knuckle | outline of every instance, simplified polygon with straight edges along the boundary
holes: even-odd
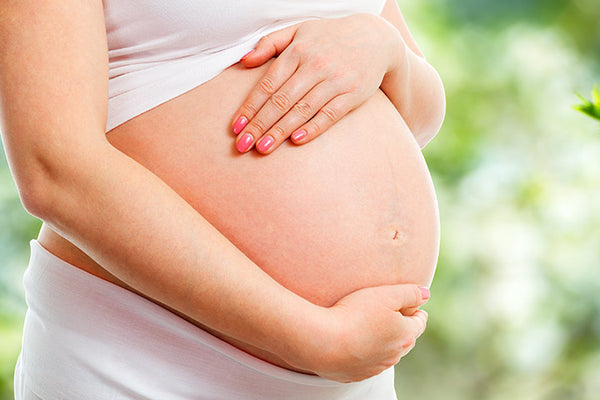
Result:
[[[404,348],[400,354],[399,355],[397,362],[398,362],[404,357],[408,354],[409,354],[412,349],[413,348]]]
[[[317,56],[312,60],[310,64],[312,68],[319,71],[327,69],[330,63],[328,58],[325,56]]]
[[[258,111],[258,110],[254,104],[250,103],[246,104],[242,107],[241,112],[244,115],[249,117],[250,116],[255,115]]]
[[[405,339],[402,344],[402,347],[406,349],[407,348],[412,348],[415,344],[415,338],[407,338],[409,339]]]
[[[323,116],[329,121],[327,122],[335,123],[338,119],[338,115],[339,113],[337,109],[333,107],[329,106],[325,106],[321,111]]]
[[[350,93],[359,92],[361,89],[361,84],[360,80],[356,78],[351,78],[346,85],[348,93],[349,92]]]
[[[277,92],[271,96],[270,101],[278,110],[283,111],[287,111],[290,107],[290,100],[287,94],[286,94],[282,92]]]
[[[308,43],[301,42],[294,45],[290,50],[292,55],[299,57],[300,57],[305,54],[309,47]]]
[[[258,119],[254,119],[251,124],[251,127],[249,127],[250,130],[258,132],[265,132],[266,128],[266,125],[262,120]]]
[[[272,77],[268,75],[266,76],[265,76],[259,81],[258,85],[260,90],[269,95],[273,94],[275,90],[275,87],[273,77]]]
[[[313,108],[308,102],[301,100],[294,106],[294,111],[299,114],[302,118],[308,119],[314,114],[313,109]]]
[[[278,125],[276,125],[272,127],[270,133],[276,141],[278,139],[284,138],[286,137],[286,133],[284,129],[280,126]]]
[[[258,45],[266,45],[271,42],[271,39],[269,35],[265,35],[259,40]]]
[[[275,47],[275,43],[273,38],[270,33],[269,35],[263,36],[259,41],[257,47]]]
[[[305,129],[308,135],[312,134],[310,133],[316,134],[320,132],[322,132],[322,127],[321,123],[316,119],[318,118],[313,118],[310,122],[306,127]]]
[[[412,335],[415,340],[418,338],[425,332],[426,328],[425,323],[419,318],[418,318],[414,327],[410,331]]]
[[[350,84],[351,84],[352,78],[347,75],[348,73],[343,70],[344,69],[338,68],[332,68],[330,72],[330,78],[332,81],[340,83],[346,87]]]

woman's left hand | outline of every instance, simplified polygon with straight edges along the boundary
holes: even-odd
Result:
[[[304,144],[318,136],[374,94],[381,84],[385,74],[394,69],[402,59],[404,46],[397,30],[380,17],[367,13],[336,19],[310,20],[272,33],[262,38],[255,49],[240,60],[245,67],[255,67],[263,64],[274,56],[278,56],[250,93],[233,119],[232,130],[237,135],[236,148],[243,153],[255,146],[260,153],[268,154],[277,148],[288,137],[296,144]]]

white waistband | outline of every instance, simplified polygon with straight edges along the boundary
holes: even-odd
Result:
[[[289,371],[256,358],[213,336],[169,311],[134,293],[85,272],[61,260],[47,251],[37,241],[31,241],[31,260],[24,279],[28,309],[25,323],[23,347],[19,371],[30,388],[41,398],[84,398],[88,399],[127,398],[178,399],[309,399],[313,400],[350,399],[395,399],[392,369],[361,383],[342,384],[317,377]]]

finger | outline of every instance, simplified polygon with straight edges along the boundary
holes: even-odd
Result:
[[[425,332],[427,317],[427,313],[420,310],[412,317],[408,318],[401,318],[401,331],[398,344],[399,344],[398,352],[396,358],[396,363],[400,361],[400,359],[407,355],[416,345],[416,340]]]
[[[257,141],[257,150],[264,154],[268,154],[273,151],[290,136],[290,134],[314,117],[317,112],[334,97],[335,97],[339,90],[328,81],[322,81],[315,86],[306,90],[309,85],[300,89],[300,93],[304,92],[306,95],[298,100],[293,100],[294,105],[284,112],[283,117],[276,121],[274,124],[261,139]],[[266,115],[271,111],[273,116],[283,114],[278,110],[267,110],[268,102],[255,119],[259,118],[264,109]],[[308,82],[298,74],[300,81]]]
[[[270,150],[272,150],[290,135],[293,129],[301,125],[300,122],[291,129],[287,130],[280,125],[275,124],[283,118],[284,118],[299,100],[318,85],[321,78],[308,68],[301,66],[279,90],[270,97],[259,111],[249,123],[244,131],[252,134],[257,140],[257,148],[260,152],[265,154]],[[270,131],[269,135],[265,134]]]
[[[261,38],[254,49],[243,57],[240,61],[243,65],[249,68],[255,67],[263,64],[270,59],[282,53],[287,48],[294,38],[299,25],[297,24],[292,26],[273,32]]]
[[[232,130],[235,135],[240,134],[272,95],[294,74],[298,66],[297,59],[293,57],[285,57],[287,59],[279,58],[270,65],[265,74],[255,85],[233,119]]]
[[[403,344],[403,345],[400,351],[400,359],[404,357],[416,346],[416,342],[415,340],[411,340]]]
[[[381,297],[384,306],[392,310],[397,311],[411,307],[418,307],[424,304],[429,296],[429,292],[426,288],[422,288],[416,285],[410,284],[401,284],[399,285],[390,285],[377,288],[380,292]],[[414,315],[406,318],[419,318],[418,310]]]
[[[398,311],[405,316],[413,316],[414,314],[418,309],[419,308],[414,306],[409,306]],[[421,292],[423,300],[426,301],[430,298],[430,292],[428,288],[424,287],[418,287]]]
[[[418,332],[417,338],[421,336],[424,332],[426,328],[428,319],[428,313],[424,310],[417,310],[413,316],[409,317],[410,318],[414,318],[418,320],[420,328]]]
[[[418,307],[409,307],[399,310],[398,311],[404,316],[413,316],[414,314],[418,309]]]
[[[337,96],[323,106],[313,118],[301,127],[292,133],[290,138],[294,144],[305,144],[318,136],[327,130],[353,109],[357,105],[353,94],[345,93]]]
[[[403,330],[401,342],[401,348],[408,348],[414,346],[416,341],[424,332],[426,328],[428,316],[426,312],[422,310],[418,310],[413,317],[406,317],[403,321]]]

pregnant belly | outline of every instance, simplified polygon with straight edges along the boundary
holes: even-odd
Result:
[[[429,285],[437,260],[439,230],[436,200],[428,170],[413,136],[387,97],[381,91],[313,142],[298,147],[287,142],[271,155],[263,156],[253,152],[241,155],[235,151],[229,120],[254,84],[264,73],[266,66],[250,70],[235,65],[207,83],[132,120],[110,132],[107,137],[113,145],[151,170],[168,184],[260,267],[286,287],[313,302],[325,306],[331,305],[346,294],[362,287],[403,282]]]
[[[311,143],[299,147],[287,142],[269,156],[262,156],[255,152],[240,155],[234,148],[234,138],[230,128],[230,119],[268,65],[249,70],[237,65],[197,88],[131,120],[108,133],[107,138],[114,146],[158,175],[260,267],[288,289],[319,305],[329,306],[348,293],[363,287],[399,283],[430,284],[437,260],[439,233],[437,206],[431,179],[419,148],[407,126],[384,94],[379,92]],[[122,284],[72,245],[44,226],[40,235],[40,243],[58,256],[87,271],[118,284]],[[257,356],[282,366],[287,366],[275,356],[213,332],[218,336]]]

